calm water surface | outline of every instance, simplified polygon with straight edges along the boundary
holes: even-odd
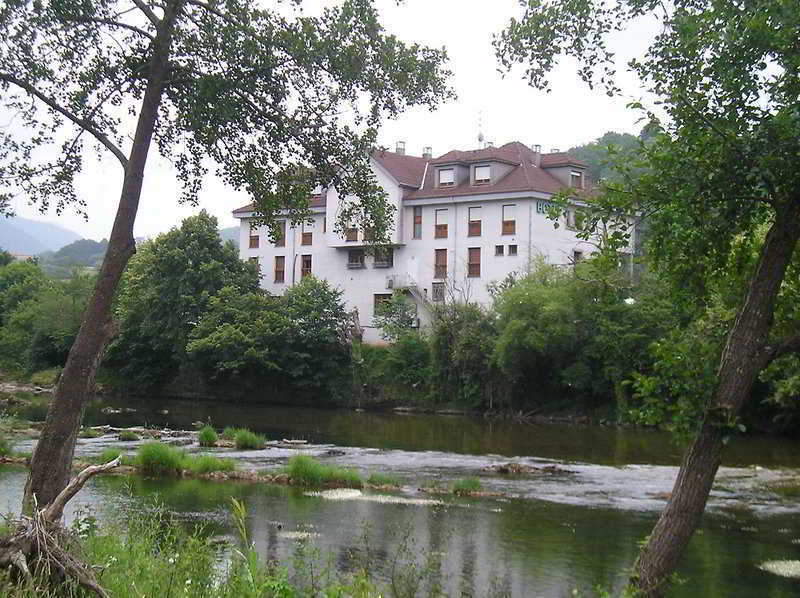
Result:
[[[171,510],[190,522],[204,522],[212,534],[231,535],[230,496],[244,500],[248,509],[248,526],[261,554],[287,563],[298,548],[297,531],[311,532],[313,545],[343,570],[368,556],[384,578],[389,579],[404,536],[410,554],[432,556],[434,573],[450,596],[570,596],[576,588],[585,597],[596,584],[619,591],[625,581],[624,571],[636,557],[637,542],[650,531],[674,478],[680,450],[662,433],[593,427],[535,426],[458,417],[359,413],[311,409],[246,407],[181,401],[127,401],[136,413],[102,414],[98,403],[87,412],[87,422],[120,425],[151,424],[185,430],[193,421],[210,419],[216,427],[243,425],[274,438],[301,438],[310,441],[304,451],[338,465],[395,473],[403,482],[404,488],[391,503],[371,492],[339,501],[290,488],[193,480],[151,480],[113,475],[95,479],[74,502],[70,515],[78,508],[87,508],[106,518],[121,504],[145,505],[156,493]],[[701,531],[694,537],[680,574],[689,581],[672,591],[671,596],[744,596],[784,597],[800,595],[799,582],[773,576],[756,568],[763,560],[800,558],[800,505],[780,499],[763,487],[766,481],[796,477],[800,456],[794,441],[747,437],[734,440],[717,481]],[[467,475],[478,475],[485,488],[504,492],[512,498],[470,500],[445,497],[435,503],[415,489],[430,482],[446,484]],[[295,450],[270,448],[260,451],[215,450],[238,459],[248,469],[277,469]],[[556,476],[505,478],[488,473],[486,467],[511,460],[534,465],[555,464],[567,471]],[[26,472],[17,467],[0,468],[0,510],[16,511]],[[78,453],[91,455],[116,442],[109,437],[80,441]],[[44,414],[27,412],[33,420]],[[137,443],[125,443],[131,453]]]

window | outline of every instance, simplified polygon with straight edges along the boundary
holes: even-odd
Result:
[[[508,255],[511,256],[516,256],[518,253],[518,246],[516,245],[509,245],[508,248]]]
[[[345,240],[348,242],[353,242],[358,241],[358,233],[357,228],[353,227],[348,227],[345,232]]]
[[[473,248],[468,248],[468,277],[480,277],[480,268],[481,248],[477,247]]]
[[[432,300],[435,302],[443,302],[445,297],[445,287],[444,282],[432,282]]]
[[[365,253],[363,249],[352,249],[348,251],[348,265],[347,263],[349,269],[360,269],[365,267]]]
[[[377,248],[375,253],[374,262],[374,268],[389,268],[393,267],[393,248],[389,247],[390,248]]]
[[[277,222],[279,233],[274,243],[276,247],[281,247],[285,246],[286,230],[286,220]]]
[[[418,206],[413,208],[413,239],[422,239],[422,206]]]
[[[303,232],[302,234],[301,245],[312,245],[313,236],[313,232]]]
[[[573,250],[573,263],[576,264],[583,260],[583,252],[578,250]]]
[[[251,263],[258,264],[259,262],[259,258],[257,257],[251,257],[247,260]]]
[[[381,304],[385,303],[391,300],[393,294],[389,293],[390,294],[374,294],[373,314],[374,316],[378,315]]]
[[[251,234],[249,238],[249,248],[259,248],[259,235],[253,235]]]
[[[285,256],[275,256],[274,281],[276,283],[284,283],[285,277]]]
[[[435,249],[434,274],[434,278],[443,279],[447,277],[447,249]]]
[[[323,217],[323,231],[321,232],[326,233],[327,231],[327,218],[325,217]]]
[[[583,173],[578,171],[570,171],[570,186],[575,188],[582,189],[583,187]]]
[[[454,169],[450,168],[446,169],[439,169],[439,187],[447,187],[454,186],[455,182],[455,174]]]
[[[496,245],[495,248],[495,255],[498,256],[503,256],[504,254],[504,246],[502,245]]]
[[[481,211],[480,207],[468,207],[468,236],[481,236]]]
[[[502,235],[511,235],[515,234],[515,221],[516,205],[514,204],[502,206]]]
[[[582,209],[578,208],[571,208],[566,211],[566,225],[568,229],[575,230],[581,229],[584,225],[585,215]]]
[[[482,165],[480,166],[476,166],[474,170],[474,184],[478,185],[483,184],[488,184],[490,181],[490,165]]]
[[[302,226],[301,245],[306,245],[310,246],[313,242],[313,221],[309,222],[303,222]]]
[[[446,209],[435,209],[435,238],[447,238],[448,234],[448,226],[447,222],[448,210]]]
[[[301,277],[306,277],[312,274],[312,255],[301,255]]]

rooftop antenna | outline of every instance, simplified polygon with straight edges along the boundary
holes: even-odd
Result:
[[[478,138],[479,148],[483,147],[484,140],[485,138],[483,132],[483,112],[481,109],[478,114]]]

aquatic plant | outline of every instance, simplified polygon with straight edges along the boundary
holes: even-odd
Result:
[[[84,428],[80,431],[79,436],[81,438],[87,438],[85,439],[97,438],[105,435],[99,430],[91,428]]]
[[[234,460],[230,458],[221,458],[210,455],[185,455],[182,464],[182,468],[190,471],[195,474],[203,474],[218,471],[229,472],[236,470],[236,464]]]
[[[183,452],[171,446],[155,441],[145,443],[140,446],[135,460],[135,464],[144,474],[156,476],[181,475],[183,463],[185,456]]]
[[[240,429],[236,431],[234,438],[234,442],[237,449],[244,450],[264,449],[266,442],[265,436],[258,434],[246,429]]]
[[[367,479],[367,484],[378,486],[400,486],[401,484],[398,477],[388,474],[377,472],[372,472]]]
[[[467,477],[459,480],[454,483],[451,488],[454,494],[467,494],[480,491],[481,489],[481,483],[476,477]]]
[[[217,433],[215,431],[211,426],[207,425],[198,431],[198,442],[201,447],[211,447],[215,446],[218,439]]]
[[[231,426],[226,426],[221,435],[222,438],[229,441],[233,441],[235,437],[236,433],[239,429]]]
[[[0,432],[0,457],[4,457],[10,455],[12,451],[12,446],[10,441]]]
[[[138,441],[140,438],[138,434],[132,430],[123,430],[119,432],[118,437],[119,440],[125,442]]]
[[[290,457],[286,470],[293,483],[309,486],[319,486],[331,484],[350,487],[359,488],[363,485],[360,474],[356,470],[326,465],[307,455],[300,454]]]

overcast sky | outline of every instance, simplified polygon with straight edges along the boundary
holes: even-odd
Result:
[[[626,108],[626,103],[641,96],[637,80],[626,73],[624,65],[630,57],[641,54],[655,30],[655,23],[643,22],[615,39],[621,85],[626,97],[608,98],[602,90],[590,90],[577,78],[575,65],[563,60],[551,77],[553,91],[548,94],[527,87],[521,70],[504,78],[497,71],[498,64],[491,45],[492,34],[501,31],[509,18],[522,14],[517,0],[407,0],[398,7],[395,0],[377,0],[385,28],[405,41],[446,48],[450,58],[451,84],[458,95],[457,100],[441,107],[437,111],[413,110],[385,124],[379,135],[379,143],[393,150],[398,139],[406,142],[407,153],[420,155],[424,146],[431,145],[435,156],[453,149],[472,149],[478,146],[479,114],[482,118],[484,138],[499,145],[516,140],[531,145],[537,143],[546,151],[556,148],[563,150],[595,139],[607,131],[637,133],[641,126],[638,122],[639,114]],[[210,176],[201,195],[201,203],[197,208],[177,205],[178,185],[168,162],[151,152],[134,235],[149,237],[167,230],[188,216],[203,208],[215,215],[223,228],[239,223],[231,215],[232,210],[249,202],[245,195],[232,192]],[[18,215],[57,222],[88,238],[100,239],[108,236],[113,222],[121,181],[121,171],[115,160],[99,162],[88,160],[79,182],[79,191],[88,203],[88,222],[72,212],[42,215],[21,198],[13,206]],[[312,0],[311,11],[319,2]]]

